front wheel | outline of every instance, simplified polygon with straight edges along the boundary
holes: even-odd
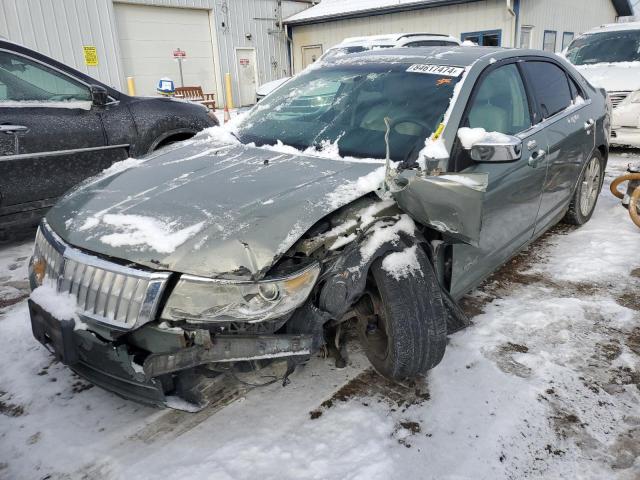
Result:
[[[596,151],[587,163],[581,174],[577,187],[575,191],[568,210],[564,218],[564,222],[575,225],[583,225],[590,219],[593,214],[602,187],[604,175],[604,161],[602,156],[599,151]]]
[[[419,247],[414,246],[418,268],[401,277],[386,270],[384,259],[396,254],[392,253],[374,262],[371,268],[371,278],[365,294],[357,306],[358,318],[358,333],[361,343],[370,362],[381,375],[394,380],[401,380],[425,373],[440,362],[444,354],[447,338],[446,312],[439,285],[427,256]]]

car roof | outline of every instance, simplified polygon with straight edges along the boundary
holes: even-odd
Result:
[[[404,38],[421,37],[429,37],[435,39],[440,39],[445,40],[452,39],[457,41],[454,37],[444,34],[438,34],[422,32],[417,32],[415,33],[398,33],[377,35],[350,37],[346,38],[341,42],[333,47],[331,48],[337,48],[346,46],[363,45],[375,45],[394,44]]]
[[[530,51],[507,49],[499,47],[483,47],[445,46],[443,47],[434,47],[390,48],[366,51],[326,60],[326,64],[351,62],[355,63],[366,62],[380,62],[398,60],[405,62],[423,63],[427,62],[438,65],[469,66],[482,57],[493,55],[498,55],[502,58],[510,56],[508,53],[520,55]],[[534,51],[536,55],[543,52]]]
[[[609,31],[621,31],[640,30],[640,22],[622,22],[624,23],[604,24],[598,27],[592,29],[584,33],[586,35],[592,34]]]

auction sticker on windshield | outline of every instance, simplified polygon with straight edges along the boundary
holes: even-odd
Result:
[[[429,74],[445,76],[456,77],[460,76],[464,72],[464,68],[451,66],[442,65],[420,64],[413,64],[405,71],[409,72]]]

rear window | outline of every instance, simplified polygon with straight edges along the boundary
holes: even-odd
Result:
[[[529,80],[543,118],[544,119],[548,118],[562,111],[571,105],[573,97],[570,88],[567,76],[564,70],[555,64],[547,62],[524,62],[523,67]]]
[[[458,46],[458,44],[454,42],[442,40],[422,40],[420,41],[416,41],[409,43],[405,44],[406,47],[419,47],[440,46]]]

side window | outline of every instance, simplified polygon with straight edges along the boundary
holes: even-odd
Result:
[[[567,76],[564,70],[552,63],[537,61],[533,61],[522,64],[525,70],[538,104],[539,109],[544,120],[560,112],[570,106],[573,98],[571,92]]]
[[[585,97],[580,86],[578,85],[572,77],[568,76],[569,80],[569,84],[571,93],[572,101],[573,99],[575,103],[575,100],[579,97],[580,97],[584,100]]]
[[[525,88],[517,66],[512,64],[497,68],[484,77],[476,93],[468,115],[467,125],[472,128],[483,128],[489,132],[499,132],[504,134],[513,135],[525,130],[531,126],[531,117]]]
[[[21,56],[16,55],[0,50],[0,103],[4,101],[63,101],[70,100],[91,101],[91,95],[89,89],[84,85],[70,78],[64,74]]]

